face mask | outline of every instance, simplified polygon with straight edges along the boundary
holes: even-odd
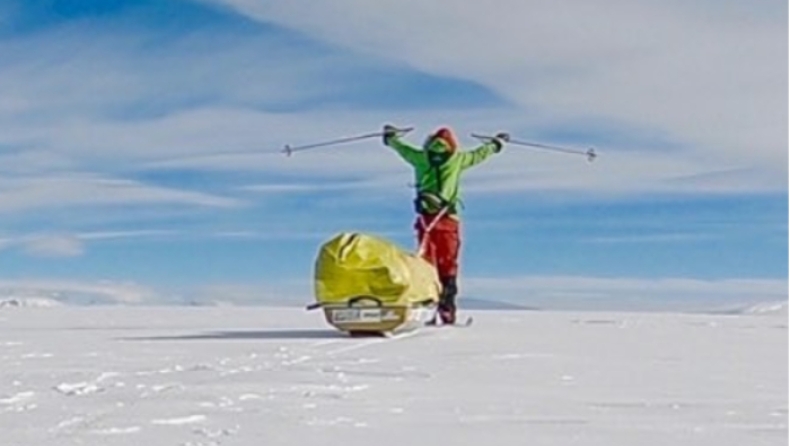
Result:
[[[438,152],[428,151],[428,160],[431,165],[440,165],[446,162],[450,158],[451,154],[446,152]]]

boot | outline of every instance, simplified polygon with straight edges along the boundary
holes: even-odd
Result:
[[[456,305],[455,301],[458,290],[455,276],[450,276],[441,279],[443,287],[438,306],[438,312],[443,324],[454,324],[456,319]]]

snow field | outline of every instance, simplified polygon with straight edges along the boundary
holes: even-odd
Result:
[[[429,328],[405,337],[349,339],[325,324],[322,315],[292,308],[58,307],[54,308],[7,308],[0,311],[0,443],[5,446],[38,445],[357,445],[486,444],[509,445],[786,445],[788,440],[787,383],[787,314],[709,315],[500,311],[474,311],[475,324],[468,328]]]

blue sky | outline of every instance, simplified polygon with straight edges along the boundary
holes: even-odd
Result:
[[[383,235],[412,249],[410,169],[376,139],[284,157],[281,147],[377,131],[385,123],[417,127],[407,138],[417,144],[438,125],[453,125],[464,147],[476,144],[469,134],[507,130],[518,139],[583,148],[594,146],[600,155],[593,164],[575,156],[512,146],[465,177],[462,270],[463,295],[552,308],[713,308],[787,298],[788,246],[788,56],[787,3],[777,0],[753,2],[582,1],[559,4],[545,1],[446,2],[341,0],[330,5],[242,0],[159,1],[95,0],[26,2],[12,0],[0,4],[0,288],[7,294],[54,295],[62,299],[135,302],[230,301],[243,304],[310,302],[312,263],[319,245],[339,231],[358,230]]]

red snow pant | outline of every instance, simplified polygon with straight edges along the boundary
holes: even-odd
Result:
[[[415,225],[418,235],[419,246],[424,246],[423,257],[429,262],[436,266],[440,279],[444,279],[457,276],[458,270],[458,261],[460,245],[459,224],[458,220],[447,215],[442,215],[426,236],[426,228],[430,227],[436,215],[423,214],[417,218]]]

